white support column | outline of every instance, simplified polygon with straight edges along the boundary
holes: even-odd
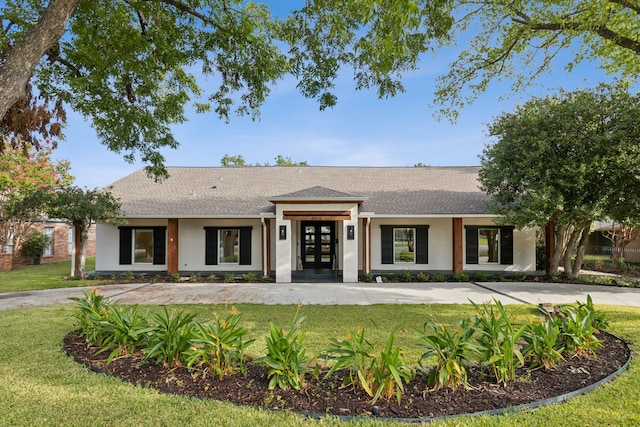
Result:
[[[357,207],[352,210],[350,221],[349,219],[342,222],[343,226],[342,234],[343,258],[342,262],[343,282],[348,283],[358,282],[358,246],[360,231],[358,225]],[[352,227],[352,232],[349,231]]]
[[[276,242],[275,247],[276,269],[276,282],[281,283],[291,283],[292,255],[292,243],[293,232],[290,220],[276,219]]]

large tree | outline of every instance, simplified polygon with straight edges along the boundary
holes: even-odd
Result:
[[[637,0],[536,0],[515,0],[505,1],[483,0],[456,0],[455,5],[456,23],[454,41],[470,39],[455,61],[450,65],[448,73],[440,78],[436,94],[436,100],[445,115],[455,116],[458,109],[471,102],[488,89],[490,82],[511,81],[513,93],[521,93],[543,73],[549,73],[553,67],[564,67],[566,71],[571,71],[581,62],[592,61],[610,73],[635,81],[640,73],[640,4]],[[567,60],[559,61],[558,56],[564,56]]]
[[[73,275],[85,279],[86,275],[85,263],[86,259],[85,253],[90,227],[97,222],[119,223],[124,215],[119,200],[107,190],[101,189],[90,190],[74,186],[67,186],[52,193],[47,202],[47,212],[51,217],[68,221],[72,224],[74,231],[74,268]]]
[[[378,1],[347,0],[339,2],[322,0],[305,1],[298,10],[280,4],[280,15],[272,13],[267,3],[230,0],[50,0],[47,6],[36,0],[15,0],[6,3],[2,10],[2,20],[10,23],[1,43],[12,48],[0,70],[0,118],[22,96],[27,82],[34,72],[41,93],[63,100],[72,108],[90,119],[101,141],[114,151],[123,152],[127,161],[139,157],[157,177],[166,174],[160,149],[179,145],[171,133],[170,125],[185,121],[185,106],[191,102],[198,111],[214,110],[225,121],[232,113],[256,115],[275,81],[289,75],[295,76],[302,95],[319,100],[321,109],[335,104],[334,82],[341,68],[352,69],[357,88],[376,88],[381,97],[392,96],[403,89],[400,80],[402,73],[415,68],[421,53],[428,51],[430,40],[446,37],[451,24],[450,0]],[[205,94],[196,78],[198,74],[209,76],[216,88]]]
[[[615,220],[637,216],[638,212],[627,212],[627,207],[640,204],[640,127],[637,120],[640,115],[640,98],[631,95],[626,91],[602,85],[598,89],[590,91],[562,92],[557,96],[531,99],[512,113],[501,114],[489,127],[489,134],[498,139],[494,144],[485,148],[481,157],[480,181],[483,190],[492,196],[491,210],[506,221],[520,227],[553,224],[556,244],[548,273],[552,275],[558,274],[558,266],[562,263],[567,274],[575,277],[579,272],[592,221],[608,218]]]

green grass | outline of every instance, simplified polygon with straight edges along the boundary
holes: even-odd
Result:
[[[0,311],[0,322],[3,332],[0,344],[0,425],[141,426],[187,426],[196,425],[292,427],[306,425],[310,422],[295,414],[260,410],[223,403],[162,394],[152,390],[124,383],[117,379],[91,372],[64,355],[60,350],[62,337],[73,328],[72,306]],[[615,380],[583,396],[574,398],[565,403],[548,406],[529,413],[519,412],[494,417],[456,418],[432,424],[436,426],[471,425],[479,426],[616,425],[640,425],[640,399],[636,398],[640,385],[640,363],[634,359],[629,370]],[[398,336],[397,344],[407,349],[407,360],[414,360],[422,352],[415,345],[415,331],[428,316],[452,326],[462,317],[473,312],[470,305],[376,305],[372,306],[305,306],[308,353],[316,353],[325,347],[330,337],[342,337],[357,325],[367,326],[367,336],[383,334],[399,322],[404,322],[404,328]],[[249,351],[259,353],[264,350],[264,339],[270,321],[283,328],[290,325],[297,308],[293,306],[269,306],[240,304],[236,306],[243,314],[243,323],[250,328],[252,337],[257,339]],[[631,343],[640,343],[640,308],[597,305],[597,308],[606,312],[611,323],[610,331]],[[184,311],[197,313],[201,321],[211,318],[214,312],[229,309],[221,305],[191,305],[178,307]],[[342,421],[330,419],[313,422],[320,426],[367,426],[400,425],[366,420]],[[509,310],[524,318],[535,314],[530,306],[509,306]],[[640,350],[637,344],[632,344],[633,352]],[[153,310],[159,307],[140,307]]]
[[[28,266],[16,270],[0,272],[0,292],[14,292],[32,290],[36,290],[95,285],[102,283],[101,281],[93,280],[71,280],[67,279],[70,275],[71,264],[70,260],[66,260],[54,263]],[[86,270],[90,271],[95,269],[95,257],[87,258],[86,265]]]

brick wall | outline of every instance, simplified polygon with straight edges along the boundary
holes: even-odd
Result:
[[[71,230],[69,224],[58,222],[48,222],[44,224],[38,224],[34,230],[34,233],[43,233],[45,228],[49,227],[53,228],[53,253],[48,256],[43,256],[41,263],[45,264],[59,261],[69,259],[71,255],[69,252],[69,241]],[[12,262],[8,263],[0,261],[0,271],[13,269],[33,264],[31,258],[21,251],[13,254]],[[95,256],[96,236],[96,228],[93,224],[89,231],[87,247],[84,254],[88,257]]]

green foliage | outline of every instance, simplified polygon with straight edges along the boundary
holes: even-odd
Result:
[[[426,273],[421,271],[416,274],[416,279],[420,282],[425,282],[429,281],[430,277],[429,274]]]
[[[563,344],[567,352],[578,357],[584,357],[590,355],[595,357],[595,350],[602,349],[602,340],[597,338],[597,333],[602,330],[606,329],[608,322],[604,313],[599,311],[594,308],[590,295],[588,294],[587,303],[578,303],[577,307],[566,305],[558,308],[559,316],[554,319],[561,331],[561,336]]]
[[[467,366],[471,363],[473,356],[478,350],[473,338],[474,330],[473,325],[469,319],[465,318],[460,323],[456,331],[452,334],[444,325],[429,321],[425,322],[424,329],[430,326],[433,330],[433,334],[421,333],[420,338],[422,342],[419,346],[426,349],[420,359],[420,364],[427,359],[435,358],[435,365],[431,367],[428,376],[428,384],[435,389],[446,387],[456,390],[460,385],[466,389],[470,388],[467,379]]]
[[[457,281],[458,282],[468,282],[470,279],[469,275],[465,273],[458,273],[454,275],[453,276],[453,280]]]
[[[181,277],[179,273],[172,273],[170,276],[171,281],[175,283],[179,282]]]
[[[23,250],[30,256],[32,260],[34,265],[39,265],[42,257],[46,248],[51,242],[50,237],[40,233],[33,233],[23,244]]]
[[[243,370],[244,352],[247,346],[255,340],[245,340],[248,329],[240,328],[239,323],[242,317],[233,306],[230,312],[223,320],[217,313],[212,324],[205,324],[197,323],[192,340],[192,347],[184,353],[187,366],[202,368],[205,374],[216,375],[220,378],[237,370]]]
[[[78,326],[81,335],[85,337],[90,344],[97,345],[101,343],[105,338],[104,331],[99,325],[105,320],[106,314],[111,308],[113,303],[104,299],[104,296],[100,294],[99,290],[92,288],[89,290],[83,290],[83,298],[77,297],[69,298],[76,303],[76,311],[73,315],[78,322]]]
[[[305,332],[298,334],[298,331],[301,325],[307,317],[305,313],[296,313],[293,323],[289,330],[285,331],[277,328],[273,323],[270,323],[270,335],[266,338],[267,352],[266,356],[256,359],[255,362],[266,365],[268,369],[269,386],[270,390],[276,388],[285,389],[293,388],[297,390],[301,389],[304,383],[304,375],[308,370],[307,365],[306,353],[303,344],[306,336]]]
[[[331,345],[325,352],[326,357],[334,363],[326,375],[327,377],[339,369],[345,369],[349,370],[349,376],[345,381],[344,386],[359,387],[369,395],[374,403],[382,396],[388,401],[395,392],[399,405],[404,389],[404,385],[413,379],[414,373],[404,362],[402,356],[402,350],[394,345],[394,337],[401,326],[397,326],[388,335],[383,349],[378,352],[377,345],[366,339],[364,328],[358,327],[355,334],[349,331],[346,340],[331,339]]]
[[[138,306],[124,306],[113,304],[109,308],[105,313],[104,319],[98,325],[102,339],[97,345],[101,348],[96,354],[108,351],[111,351],[107,359],[107,365],[115,358],[124,354],[128,354],[145,347],[149,338],[149,325],[145,317],[138,314]]]
[[[142,332],[149,334],[149,341],[144,351],[145,355],[143,359],[148,360],[154,359],[157,364],[161,363],[170,366],[177,365],[181,365],[183,361],[183,354],[190,348],[195,329],[194,324],[195,314],[187,314],[182,311],[170,312],[165,305],[161,312],[152,314],[152,325]]]
[[[461,18],[457,23],[452,40],[458,41],[464,38],[466,47],[448,68],[448,72],[439,78],[436,90],[436,102],[442,106],[441,113],[448,117],[455,117],[458,110],[472,102],[484,92],[490,90],[490,82],[511,81],[509,92],[515,94],[523,93],[543,74],[560,71],[559,67],[564,67],[564,71],[570,72],[582,62],[589,61],[595,62],[609,74],[619,75],[631,81],[636,81],[640,68],[636,59],[640,48],[636,41],[640,26],[636,4],[628,2],[595,2],[591,0],[580,0],[568,1],[552,0],[543,2],[526,1],[496,2],[482,1],[478,2],[462,1],[455,3],[455,14]]]
[[[402,270],[398,275],[400,283],[401,282],[410,282],[412,278],[412,275],[410,271],[408,270]]]
[[[224,276],[224,282],[228,283],[232,283],[235,282],[235,275],[232,273],[226,273]]]
[[[601,85],[597,89],[566,92],[544,98],[534,98],[517,108],[515,112],[502,114],[489,127],[489,134],[498,140],[483,151],[479,176],[482,190],[491,196],[490,209],[504,221],[518,227],[533,226],[544,226],[552,220],[554,224],[555,241],[562,244],[550,261],[554,275],[562,258],[567,274],[577,277],[591,223],[606,217],[621,222],[632,219],[640,209],[640,198],[635,190],[640,169],[640,153],[635,142],[640,136],[640,129],[635,124],[640,111],[639,97],[630,95],[624,88]]]
[[[382,99],[404,91],[400,78],[404,73],[415,69],[422,54],[431,49],[430,41],[446,38],[453,22],[449,1],[409,2],[392,2],[382,7],[376,2],[349,0],[340,2],[316,1],[289,6],[285,15],[280,8],[272,16],[270,2],[216,1],[199,1],[185,2],[81,2],[67,14],[60,12],[59,16],[70,16],[65,37],[49,40],[50,32],[39,20],[41,8],[24,1],[8,2],[0,11],[7,20],[20,17],[6,25],[4,47],[16,46],[29,28],[35,28],[34,38],[43,40],[46,58],[39,58],[40,52],[28,56],[24,68],[37,70],[35,77],[41,94],[61,99],[75,111],[90,119],[101,141],[113,152],[123,152],[127,161],[141,160],[156,178],[167,177],[162,150],[179,146],[171,130],[172,125],[186,121],[186,106],[191,103],[196,112],[213,111],[226,122],[232,114],[257,116],[276,81],[292,76],[303,96],[318,100],[321,109],[336,105],[334,86],[341,69],[352,69],[357,89],[375,88]],[[209,85],[212,75],[216,78],[216,86]],[[26,82],[18,81],[15,87],[23,87]]]
[[[539,367],[546,369],[552,369],[560,362],[564,360],[563,353],[565,349],[560,338],[560,327],[552,320],[548,318],[542,318],[536,322],[530,323],[529,327],[524,331],[523,338],[526,343],[522,351],[525,359],[529,361],[529,365],[534,368]]]
[[[257,281],[258,277],[255,273],[251,272],[246,273],[242,274],[242,277],[243,281],[248,282],[253,282]]]
[[[202,279],[201,278],[200,274],[196,273],[192,273],[189,278],[190,282],[198,282]]]
[[[369,283],[373,281],[373,274],[370,272],[363,274],[363,278],[364,282],[365,282]]]
[[[475,273],[474,274],[475,280],[478,281],[489,281],[492,275],[486,272],[480,271]]]
[[[495,306],[486,304],[481,305],[471,302],[477,312],[473,320],[473,327],[477,335],[476,340],[481,363],[487,363],[491,368],[496,379],[500,382],[505,383],[516,379],[516,367],[524,364],[524,357],[516,345],[527,329],[527,324],[517,329],[511,320],[503,305],[498,300],[494,300]]]

